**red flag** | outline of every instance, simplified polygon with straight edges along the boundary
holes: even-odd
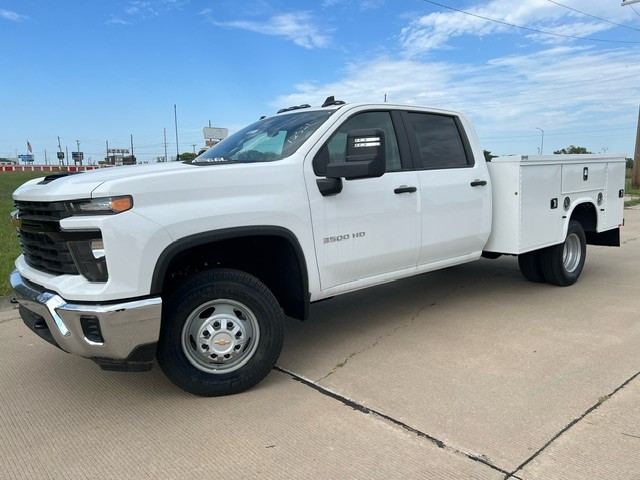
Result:
[[[29,141],[27,141],[27,149],[29,153],[32,153],[32,147]]]

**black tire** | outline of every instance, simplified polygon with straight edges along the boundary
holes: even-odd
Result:
[[[561,286],[566,286],[573,285],[578,279],[583,269],[586,257],[586,237],[582,226],[579,222],[572,220],[569,224],[566,240],[563,243],[549,247],[543,250],[541,254],[541,264],[543,273],[545,278],[548,283]]]
[[[272,369],[281,351],[284,337],[284,314],[276,299],[268,288],[252,275],[236,270],[221,269],[200,272],[187,279],[163,303],[163,318],[156,356],[160,366],[169,379],[183,390],[199,396],[222,396],[241,392],[260,382]]]
[[[541,250],[533,251],[518,255],[518,265],[523,276],[529,281],[537,283],[545,283],[546,281],[542,269],[540,256]]]

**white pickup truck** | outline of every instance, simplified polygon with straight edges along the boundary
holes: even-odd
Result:
[[[345,104],[330,97],[322,107],[296,106],[259,120],[219,143],[192,161],[104,169],[80,174],[51,176],[26,182],[13,193],[17,211],[12,214],[23,249],[10,280],[25,324],[41,337],[65,351],[93,359],[105,370],[148,371],[155,359],[174,384],[197,395],[212,396],[241,392],[263,379],[276,363],[284,339],[284,315],[305,320],[311,302],[397,279],[501,254],[517,255],[521,272],[531,281],[571,286],[582,273],[587,244],[619,246],[623,215],[625,158],[619,155],[509,156],[486,161],[469,118],[459,112],[390,104]]]

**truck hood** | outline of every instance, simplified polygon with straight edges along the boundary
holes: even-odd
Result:
[[[92,197],[95,190],[102,185],[115,180],[130,179],[134,178],[139,182],[160,175],[169,175],[186,170],[192,170],[198,167],[180,162],[169,162],[153,164],[104,168],[61,177],[48,182],[43,181],[45,177],[34,179],[24,184],[14,191],[13,196],[15,200],[30,201],[58,201]]]

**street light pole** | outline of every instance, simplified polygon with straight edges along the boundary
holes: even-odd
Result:
[[[179,147],[178,136],[177,117],[177,108],[175,103],[174,105],[174,121],[175,125],[176,145],[176,150],[177,154],[176,157],[176,161],[179,161]]]
[[[540,154],[543,154],[544,138],[544,130],[538,127],[535,128],[541,131],[541,141]]]

